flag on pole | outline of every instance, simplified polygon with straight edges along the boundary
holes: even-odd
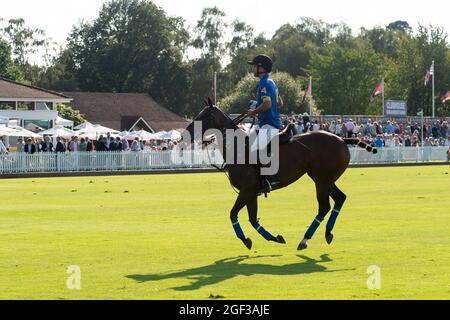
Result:
[[[432,64],[430,68],[426,70],[424,77],[424,86],[427,86],[428,83],[434,73],[434,64]]]
[[[301,104],[304,104],[305,100],[307,95],[312,96],[312,77],[311,77],[308,85],[306,89],[302,99]]]
[[[441,97],[441,102],[444,103],[448,101],[450,101],[450,91],[449,91]]]
[[[380,82],[375,88],[372,93],[370,99],[371,102],[375,100],[375,97],[383,93],[383,82]]]

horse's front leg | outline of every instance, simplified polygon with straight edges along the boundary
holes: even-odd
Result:
[[[238,220],[238,214],[241,209],[245,206],[246,206],[250,198],[248,194],[244,192],[241,191],[238,196],[232,209],[231,210],[230,217],[232,225],[237,237],[240,239],[249,250],[252,248],[252,242],[250,238],[246,238]]]
[[[281,235],[273,236],[272,234],[259,224],[259,220],[257,217],[257,210],[258,212],[257,203],[257,196],[254,196],[248,201],[247,206],[248,213],[250,222],[252,225],[258,232],[263,238],[269,241],[272,241],[285,244],[286,242],[282,236]]]

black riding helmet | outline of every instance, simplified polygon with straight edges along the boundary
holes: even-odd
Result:
[[[252,61],[248,61],[248,64],[253,65],[264,68],[266,71],[266,72],[270,73],[272,71],[272,67],[273,63],[271,58],[270,57],[266,55],[260,54],[261,55],[257,55]]]

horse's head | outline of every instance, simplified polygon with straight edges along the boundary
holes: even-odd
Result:
[[[229,117],[218,108],[212,104],[212,100],[208,98],[207,105],[194,119],[188,126],[185,130],[190,134],[190,139],[192,143],[201,134],[202,140],[206,131],[212,129],[216,129],[222,131],[223,129],[232,128],[233,122]],[[201,126],[201,132],[195,132],[195,128]]]

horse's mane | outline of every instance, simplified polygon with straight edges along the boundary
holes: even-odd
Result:
[[[214,107],[218,110],[219,110],[221,114],[225,116],[230,124],[232,124],[234,130],[235,129],[240,129],[236,123],[234,123],[234,122],[228,114],[224,112],[216,106]]]

